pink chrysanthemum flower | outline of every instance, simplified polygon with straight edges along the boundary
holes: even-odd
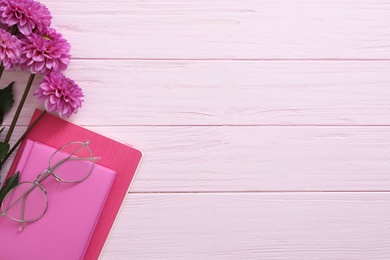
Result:
[[[50,73],[44,77],[44,80],[40,84],[38,89],[34,93],[34,95],[37,95],[39,101],[44,101],[46,110],[59,113],[60,117],[70,117],[72,113],[77,113],[78,110],[82,105],[84,94],[83,96],[82,90],[74,81],[66,77],[61,73]]]
[[[8,1],[9,0],[0,0],[0,11],[1,13],[5,10],[3,9],[6,8]]]
[[[9,68],[15,69],[18,64],[19,64],[22,50],[21,43],[17,37],[12,35],[8,32],[2,29],[0,29],[0,61],[5,69],[11,69]]]
[[[54,29],[50,28],[45,30],[45,33],[41,35],[33,33],[21,40],[23,49],[21,57],[21,67],[23,70],[30,69],[31,73],[35,74],[39,72],[45,74],[52,72],[59,72],[65,70],[69,64],[70,60],[70,44],[64,39],[60,33],[57,33]]]
[[[29,35],[34,31],[42,31],[46,27],[50,26],[52,17],[47,7],[39,2],[31,0],[1,0],[0,7],[0,16],[4,23],[11,27],[16,25],[21,33],[25,35]]]

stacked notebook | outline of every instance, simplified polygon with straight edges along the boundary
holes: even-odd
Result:
[[[0,238],[1,244],[0,259],[97,259],[101,252],[136,171],[141,160],[142,154],[139,150],[106,137],[56,117],[46,114],[27,136],[20,148],[11,167],[9,176],[17,171],[21,171],[21,181],[33,181],[37,175],[46,168],[51,154],[64,144],[74,141],[90,141],[89,145],[94,155],[101,158],[96,164],[90,177],[81,183],[74,184],[60,183],[50,176],[41,184],[46,188],[49,202],[48,209],[42,219],[26,225],[23,231],[19,233],[17,223],[5,217],[0,218]],[[32,119],[31,123],[38,117],[41,111],[36,110]]]

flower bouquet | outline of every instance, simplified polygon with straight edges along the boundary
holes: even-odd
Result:
[[[81,88],[72,80],[61,73],[69,66],[71,45],[55,29],[50,27],[52,17],[47,7],[39,2],[32,0],[0,0],[0,77],[9,70],[27,71],[30,75],[8,131],[4,131],[6,127],[1,127],[5,115],[9,113],[14,102],[13,92],[14,82],[9,83],[6,87],[0,87],[0,178],[6,174],[1,173],[1,168],[31,129],[35,126],[45,113],[50,112],[58,113],[60,117],[69,117],[81,107],[84,95]],[[10,141],[21,111],[37,74],[43,75],[43,80],[32,94],[38,97],[38,101],[44,102],[45,110],[27,129],[23,135],[11,146]],[[2,195],[18,183],[18,172],[8,179],[0,193],[0,200],[2,200]],[[3,140],[3,132],[7,132]],[[0,181],[0,188],[4,182]]]

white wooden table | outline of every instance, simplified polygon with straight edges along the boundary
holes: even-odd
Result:
[[[87,128],[142,149],[146,154],[100,259],[390,259],[390,2],[381,0],[334,1],[276,0],[209,1],[203,0],[69,0],[65,1],[41,0],[53,14],[53,25],[72,45],[72,61],[65,74],[75,80],[83,89],[86,97],[83,108],[69,120]],[[24,130],[35,108],[42,107],[31,94],[21,116],[18,133]],[[15,98],[19,99],[28,74],[15,72],[19,76]]]

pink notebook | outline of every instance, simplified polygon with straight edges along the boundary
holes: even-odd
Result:
[[[0,259],[79,259],[83,258],[87,249],[96,225],[116,175],[115,171],[102,166],[95,163],[92,173],[85,181],[75,184],[58,182],[54,177],[50,176],[42,182],[47,191],[49,203],[47,211],[41,219],[35,222],[26,224],[25,228],[22,232],[18,231],[19,224],[5,217],[0,218],[0,239],[1,243]],[[15,171],[20,171],[20,181],[33,181],[40,172],[46,169],[50,157],[57,149],[27,139]]]
[[[97,163],[101,165],[117,172],[117,173],[95,229],[83,259],[90,260],[98,259],[104,246],[108,236],[123,202],[128,192],[130,185],[134,179],[136,171],[140,164],[141,159],[143,155],[141,151],[135,148],[94,132],[90,130],[54,116],[46,114],[26,137],[52,147],[57,148],[68,142],[79,140],[91,140],[90,146],[96,156],[103,157]],[[15,172],[17,163],[21,157],[21,152],[26,143],[24,141],[15,156],[15,159],[10,169],[8,177]],[[36,110],[31,120],[30,125],[41,113],[41,111]],[[2,259],[1,254],[0,249],[0,259]]]

